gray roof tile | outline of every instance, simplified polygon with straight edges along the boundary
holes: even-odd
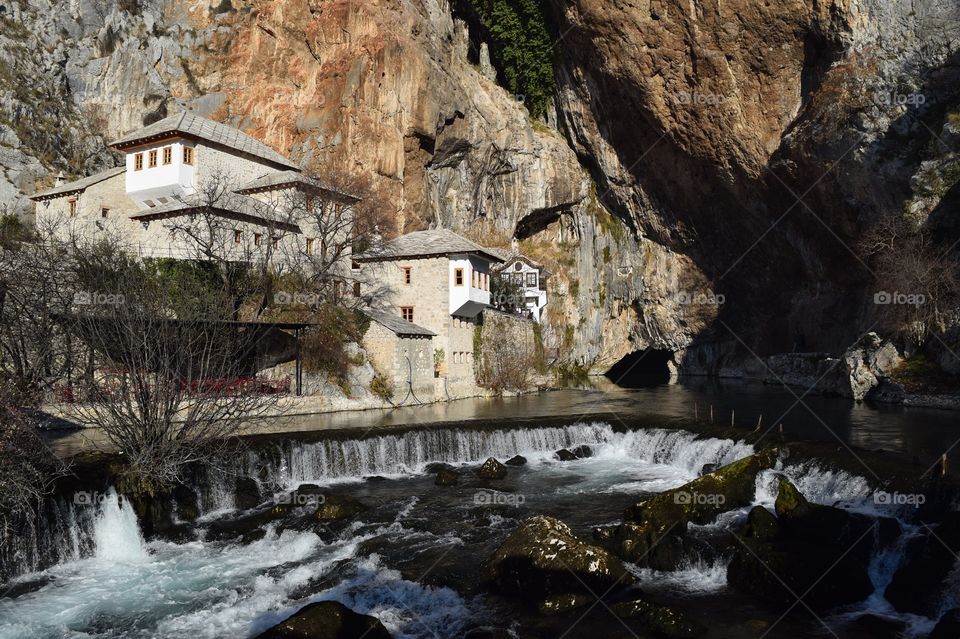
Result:
[[[365,253],[353,257],[356,261],[377,261],[429,256],[470,253],[479,254],[498,262],[504,261],[497,253],[471,241],[448,229],[437,229],[413,232],[399,237],[385,244],[379,251]]]
[[[410,322],[406,321],[402,317],[385,312],[366,308],[363,312],[376,322],[398,335],[410,335],[426,337],[436,336],[436,333]]]
[[[265,225],[278,224],[286,226],[293,230],[300,231],[297,226],[288,222],[276,213],[272,207],[254,198],[234,193],[226,193],[213,204],[212,208],[234,213],[248,217]],[[174,200],[158,206],[140,211],[130,216],[134,220],[142,220],[158,217],[170,217],[174,214],[204,207],[208,204],[196,196],[189,196],[182,199]]]
[[[149,138],[172,133],[179,133],[198,138],[295,170],[299,170],[298,166],[266,144],[231,126],[213,121],[189,112],[183,112],[168,117],[130,133],[111,143],[111,146],[123,146]]]
[[[125,167],[117,167],[70,182],[65,183],[48,190],[29,196],[34,200],[48,199],[63,196],[71,193],[83,191],[90,186],[121,174],[125,172]]]
[[[269,173],[246,184],[235,190],[239,193],[248,193],[263,189],[269,189],[297,184],[305,185],[325,193],[353,202],[360,201],[358,197],[327,186],[318,180],[295,171],[289,170]]]

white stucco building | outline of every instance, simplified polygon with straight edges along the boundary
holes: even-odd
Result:
[[[512,301],[514,306],[526,311],[536,322],[541,322],[546,304],[548,300],[546,283],[551,274],[539,263],[521,254],[515,254],[493,268],[495,276],[512,283],[519,293],[522,299]],[[507,300],[494,300],[495,305],[504,306]]]
[[[477,389],[474,371],[474,339],[482,311],[490,306],[492,267],[503,259],[494,251],[483,247],[447,229],[412,232],[388,242],[377,252],[354,256],[355,266],[369,272],[364,280],[375,282],[377,287],[375,304],[380,312],[387,313],[433,333],[432,343],[438,377],[442,385],[437,397],[474,395]]]
[[[200,259],[213,252],[220,258],[241,261],[267,255],[271,260],[309,254],[319,229],[309,223],[309,215],[296,220],[277,206],[279,193],[303,192],[312,197],[349,208],[358,198],[329,188],[302,173],[297,165],[272,148],[237,129],[184,111],[132,132],[111,143],[111,147],[125,154],[124,165],[76,181],[62,182],[34,196],[37,227],[63,240],[84,241],[111,234],[133,253],[143,257],[166,257],[178,259]],[[216,236],[201,248],[189,230],[201,211]]]

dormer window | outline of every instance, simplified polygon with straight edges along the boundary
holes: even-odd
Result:
[[[148,156],[148,168],[154,168],[157,166],[158,158],[158,151],[155,149],[149,151]]]
[[[194,148],[185,146],[183,149],[183,163],[186,165],[194,165]]]
[[[139,171],[143,169],[143,153],[137,153],[134,157],[134,170]]]
[[[172,159],[173,149],[170,145],[162,149],[162,161],[164,165],[168,165],[172,163]]]

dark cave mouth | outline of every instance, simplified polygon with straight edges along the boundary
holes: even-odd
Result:
[[[644,349],[629,353],[616,363],[605,373],[606,377],[622,388],[645,388],[663,385],[669,383],[671,376],[669,365],[673,354],[670,350]]]

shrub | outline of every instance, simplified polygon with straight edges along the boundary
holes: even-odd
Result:
[[[392,400],[393,395],[393,390],[391,385],[385,375],[378,373],[376,373],[370,383],[370,391],[375,395],[386,401]]]

